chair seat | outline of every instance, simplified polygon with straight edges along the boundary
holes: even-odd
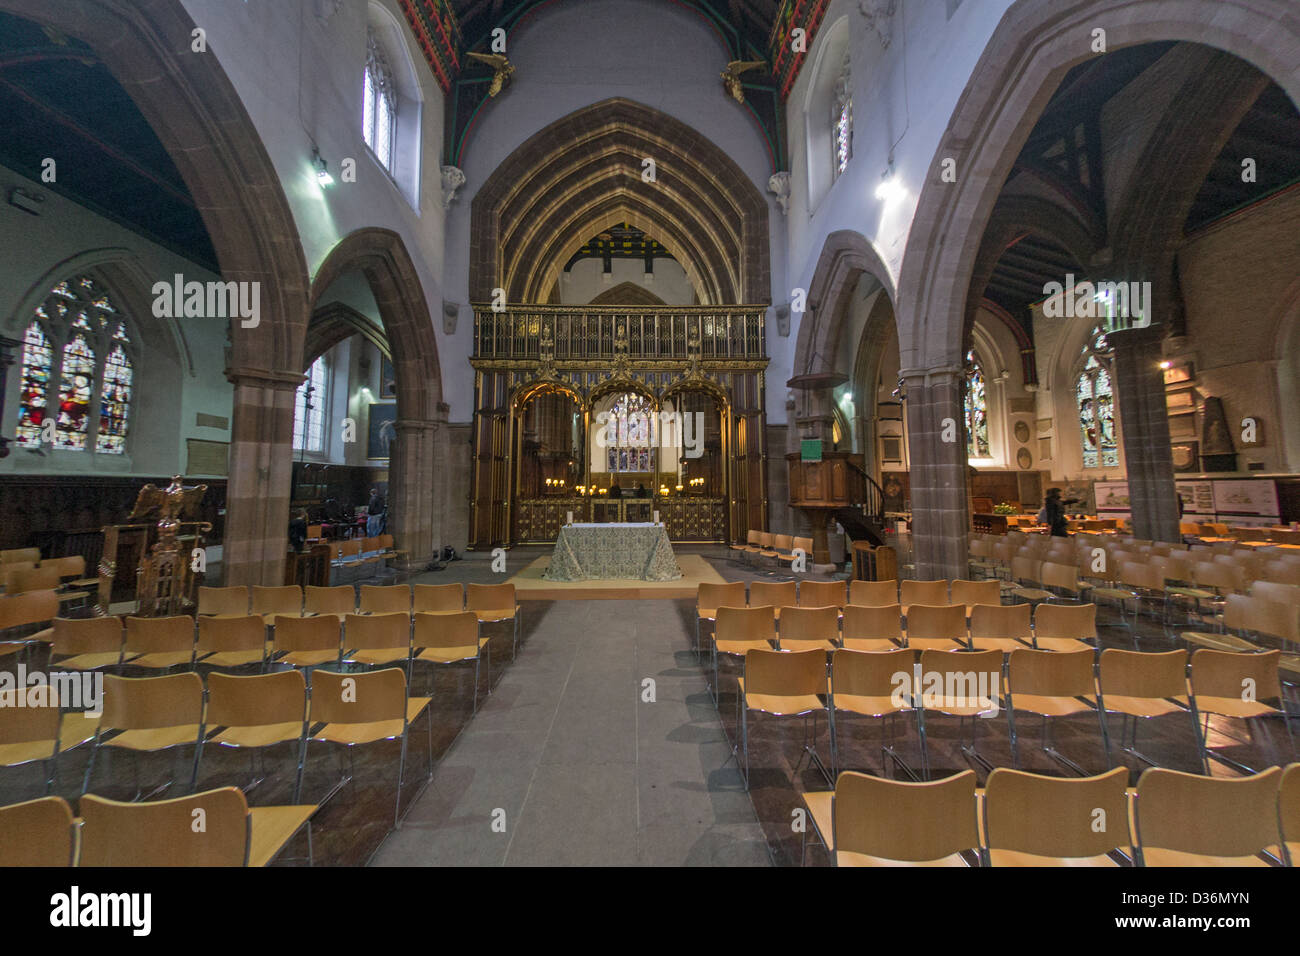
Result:
[[[780,557],[780,552],[775,551],[771,550],[760,550],[759,553],[762,556],[772,558]]]
[[[972,638],[973,649],[977,651],[990,650],[1000,650],[1007,653],[1017,649],[1030,647],[1030,643],[1014,638],[985,638]]]
[[[1289,675],[1296,680],[1300,680],[1300,655],[1288,654],[1280,655],[1278,667],[1280,671]]]
[[[1016,710],[1052,717],[1062,717],[1085,713],[1091,713],[1093,709],[1089,704],[1072,697],[1051,697],[1027,694],[1016,694],[1013,689],[1012,696]]]
[[[786,563],[793,563],[797,556],[792,554],[778,554],[777,557],[779,561]]]
[[[986,715],[996,715],[1002,707],[999,700],[995,706],[989,707],[946,705],[926,706],[922,709],[928,713],[934,713],[964,718],[969,717],[982,717]],[[917,696],[923,698],[923,694]]]
[[[489,643],[490,638],[480,638],[477,647],[473,645],[447,647],[423,648],[415,655],[415,659],[437,663],[453,663],[475,659],[483,647]]]
[[[955,651],[962,649],[965,645],[950,638],[923,638],[913,639],[909,637],[906,646],[915,650],[932,650]]]
[[[1181,635],[1184,640],[1190,643],[1218,650],[1254,652],[1259,650],[1259,646],[1242,638],[1226,633],[1202,632],[1183,632]]]
[[[836,853],[836,862],[838,866],[845,867],[964,867],[969,865],[959,854],[953,854],[936,860],[915,862],[911,861],[897,861],[849,851],[841,851]]]
[[[1018,587],[1011,590],[1010,593],[1031,602],[1036,601],[1049,601],[1054,595],[1050,592],[1042,589],[1032,588]]]
[[[834,795],[834,791],[803,792],[802,797],[807,807],[815,829],[829,852],[833,852],[833,825],[832,802]]]
[[[991,865],[1005,867],[1117,867],[1121,865],[1107,855],[1087,857],[1054,857],[1001,849],[989,850]],[[1131,848],[1123,848],[1127,855],[1132,858]]]
[[[722,640],[718,642],[716,639],[714,643],[718,653],[736,656],[743,656],[748,650],[772,650],[771,641],[765,640],[743,641]]]
[[[886,652],[898,648],[899,644],[890,639],[852,638],[847,638],[842,641],[842,647],[850,650],[872,652]]]
[[[268,746],[278,743],[300,739],[303,731],[302,720],[272,724],[223,728],[220,732],[209,738],[207,742],[236,747],[246,747],[255,748]]]
[[[6,744],[0,744],[0,767],[10,767],[30,762],[50,759],[54,754],[54,740],[44,740]]]
[[[835,694],[833,698],[835,709],[865,716],[880,717],[895,713],[911,712],[913,708],[907,705],[898,705],[892,697],[855,695],[851,694]]]
[[[1234,697],[1216,697],[1197,695],[1195,699],[1197,708],[1200,713],[1240,718],[1250,718],[1281,714],[1279,710],[1257,701],[1247,701]]]
[[[407,660],[411,656],[410,647],[359,649],[345,653],[344,657],[346,661],[375,666]]]
[[[168,652],[152,653],[126,658],[122,662],[128,666],[155,669],[164,669],[186,665],[192,661],[193,655],[192,650],[182,652]]]
[[[61,721],[60,730],[60,751],[65,752],[94,739],[100,722],[100,716],[86,713],[72,711],[64,714]]]
[[[1168,594],[1186,597],[1190,597],[1199,600],[1208,600],[1219,596],[1213,591],[1190,587],[1176,586],[1165,588]]]
[[[404,722],[400,719],[394,719],[361,723],[336,723],[323,725],[311,738],[317,741],[350,744],[363,744],[400,737],[404,729]],[[431,697],[413,698],[407,700],[407,715],[405,723],[409,724],[429,704]]]
[[[1155,717],[1186,712],[1187,699],[1181,696],[1174,699],[1185,705],[1181,707],[1167,700],[1158,698],[1139,698],[1116,695],[1106,695],[1104,699],[1106,711],[1110,713],[1118,713],[1145,718]]]
[[[218,667],[235,667],[259,664],[264,660],[265,651],[261,650],[214,652],[199,658],[197,663]]]
[[[1270,865],[1258,856],[1232,857],[1216,857],[1160,848],[1143,847],[1144,864],[1148,867],[1238,867],[1242,866],[1259,867]]]
[[[232,612],[221,612],[217,613],[201,611],[197,613],[199,617],[214,619],[219,619],[240,618],[247,617],[248,613]]]
[[[740,544],[731,544],[729,546],[730,550],[737,551],[746,551],[748,546]]]
[[[1082,650],[1090,650],[1095,652],[1096,648],[1092,645],[1082,640],[1069,638],[1035,638],[1035,647],[1040,650],[1052,651],[1065,653]]]
[[[52,666],[70,670],[92,670],[104,667],[116,665],[120,659],[120,652],[102,652],[78,655],[54,662]]]
[[[339,652],[335,650],[323,650],[321,651],[290,651],[275,659],[275,663],[288,665],[294,667],[313,667],[339,660]]]
[[[475,610],[474,612],[479,622],[488,623],[495,622],[514,618],[517,609],[513,608]]]
[[[1138,596],[1132,591],[1121,588],[1105,587],[1098,587],[1093,590],[1093,595],[1097,597],[1103,597],[1118,600],[1131,600]]]
[[[824,650],[829,652],[835,650],[836,646],[833,641],[826,639],[811,639],[807,640],[795,639],[787,639],[780,642],[779,650],[786,651],[793,651]]]
[[[757,710],[779,716],[791,716],[826,710],[825,707],[817,695],[790,695],[744,694],[745,707],[750,710]]]
[[[278,611],[260,615],[266,626],[273,627],[277,617],[297,618],[301,618],[305,616],[302,611]]]
[[[268,865],[278,854],[283,847],[311,817],[319,808],[314,805],[259,807],[250,808],[250,844],[248,866],[253,867],[263,867]]]
[[[134,730],[127,730],[111,738],[100,741],[105,745],[137,751],[154,751],[197,741],[199,725],[182,725],[180,726]]]

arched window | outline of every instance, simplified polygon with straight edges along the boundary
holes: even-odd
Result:
[[[982,368],[973,349],[967,352],[964,405],[966,430],[969,458],[990,458],[987,407],[986,384]]]
[[[849,50],[846,49],[836,83],[832,107],[831,126],[833,142],[832,147],[832,157],[835,167],[833,178],[837,177],[844,172],[852,155],[852,136],[853,132],[852,107],[852,94]]]
[[[21,446],[36,447],[48,436],[56,450],[89,450],[104,454],[125,454],[133,387],[134,368],[126,322],[105,291],[92,277],[84,275],[58,283],[35,311],[35,317],[24,332],[16,442]]]
[[[613,442],[607,445],[607,471],[612,472],[650,472],[656,470],[655,452],[656,440],[656,416],[648,399],[637,393],[624,393],[610,407],[607,427],[612,429]]]
[[[1097,326],[1081,350],[1082,367],[1076,380],[1076,395],[1081,433],[1083,468],[1118,467],[1117,443],[1112,384],[1112,352],[1102,326]]]
[[[397,117],[397,98],[393,75],[373,29],[367,29],[367,54],[363,86],[363,134],[365,142],[385,169],[392,173]]]
[[[324,415],[326,376],[325,358],[321,355],[311,366],[303,383],[299,386],[296,394],[293,448],[297,450],[320,452],[324,451]]]

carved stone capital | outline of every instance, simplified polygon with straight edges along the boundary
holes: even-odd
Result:
[[[460,168],[444,164],[441,168],[441,178],[444,208],[448,208],[454,199],[459,188],[464,185],[466,178],[464,173]]]
[[[780,171],[775,173],[769,178],[768,189],[776,196],[776,200],[783,214],[788,214],[788,207],[791,189],[791,173],[787,171]]]

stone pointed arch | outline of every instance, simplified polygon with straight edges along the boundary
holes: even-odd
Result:
[[[446,511],[448,489],[436,462],[445,451],[447,407],[442,403],[441,372],[435,333],[420,278],[400,236],[389,229],[367,228],[348,234],[330,251],[314,277],[311,298],[313,309],[327,290],[344,272],[357,271],[364,277],[376,303],[394,366],[397,396],[396,438],[389,465],[389,524],[399,550],[407,552],[410,567],[422,568],[434,559],[441,542],[441,520]]]

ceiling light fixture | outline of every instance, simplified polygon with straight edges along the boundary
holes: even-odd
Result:
[[[316,177],[319,184],[323,189],[332,186],[334,182],[333,176],[329,173],[326,161],[320,154],[318,149],[313,148],[313,158],[312,162],[316,172]]]

